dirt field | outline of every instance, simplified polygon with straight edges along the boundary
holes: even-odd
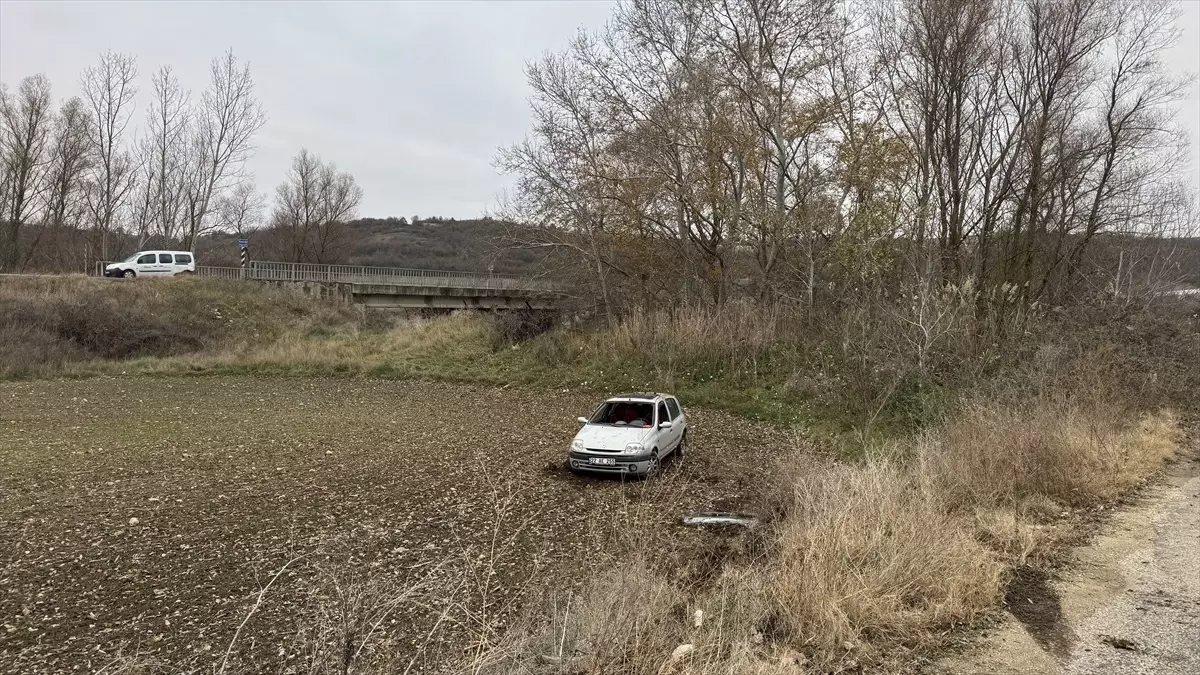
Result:
[[[315,599],[357,577],[391,589],[413,588],[376,632],[418,668],[460,648],[481,626],[499,631],[519,608],[586,579],[630,532],[686,547],[709,535],[673,524],[687,510],[735,505],[754,486],[757,463],[790,440],[781,432],[716,413],[694,410],[687,461],[667,467],[662,479],[642,484],[573,477],[560,467],[578,416],[595,406],[595,397],[407,382],[206,377],[143,377],[0,384],[0,672],[44,673],[93,671],[119,655],[156,659],[168,669],[211,669],[223,659],[232,637],[268,582],[272,586],[236,641],[229,663],[244,670],[293,672],[305,661],[305,641],[330,612]]]

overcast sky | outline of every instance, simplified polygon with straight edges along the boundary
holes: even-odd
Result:
[[[359,215],[474,217],[489,209],[510,181],[491,167],[497,147],[521,140],[530,124],[523,64],[548,50],[560,50],[579,28],[598,30],[609,16],[613,3],[599,0],[385,2],[66,2],[1,0],[0,5],[0,79],[12,88],[26,75],[46,73],[60,99],[79,93],[79,74],[107,49],[136,54],[142,75],[141,89],[149,90],[149,74],[166,63],[173,67],[184,85],[196,96],[206,85],[209,59],[231,47],[239,58],[250,61],[259,97],[270,118],[257,139],[258,149],[250,164],[261,192],[271,193],[286,173],[291,157],[303,146],[354,174],[365,193]],[[1200,0],[1184,0],[1183,39],[1168,59],[1177,72],[1200,72]],[[1200,83],[1194,83],[1180,114],[1191,132],[1191,182],[1200,191]],[[141,126],[146,101],[143,95],[134,121]]]

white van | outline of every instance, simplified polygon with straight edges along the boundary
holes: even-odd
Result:
[[[191,275],[195,273],[195,262],[193,254],[187,251],[140,251],[123,261],[109,264],[105,267],[104,276],[132,278],[144,276],[149,277],[167,277],[181,275]]]

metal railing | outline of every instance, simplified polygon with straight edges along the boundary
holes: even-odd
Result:
[[[510,275],[384,267],[314,264],[261,261],[250,261],[248,268],[195,266],[196,277],[222,279],[293,282],[326,282],[479,289],[516,290],[553,290],[554,286],[546,281],[531,279]],[[107,262],[97,262],[96,276],[102,276]]]
[[[530,289],[536,282],[509,275],[383,267],[252,261],[249,268],[249,278],[257,280],[282,281],[314,281],[395,285],[495,289]]]

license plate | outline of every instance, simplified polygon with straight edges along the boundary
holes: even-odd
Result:
[[[589,464],[596,465],[615,465],[615,458],[603,458],[589,457],[588,460]]]

